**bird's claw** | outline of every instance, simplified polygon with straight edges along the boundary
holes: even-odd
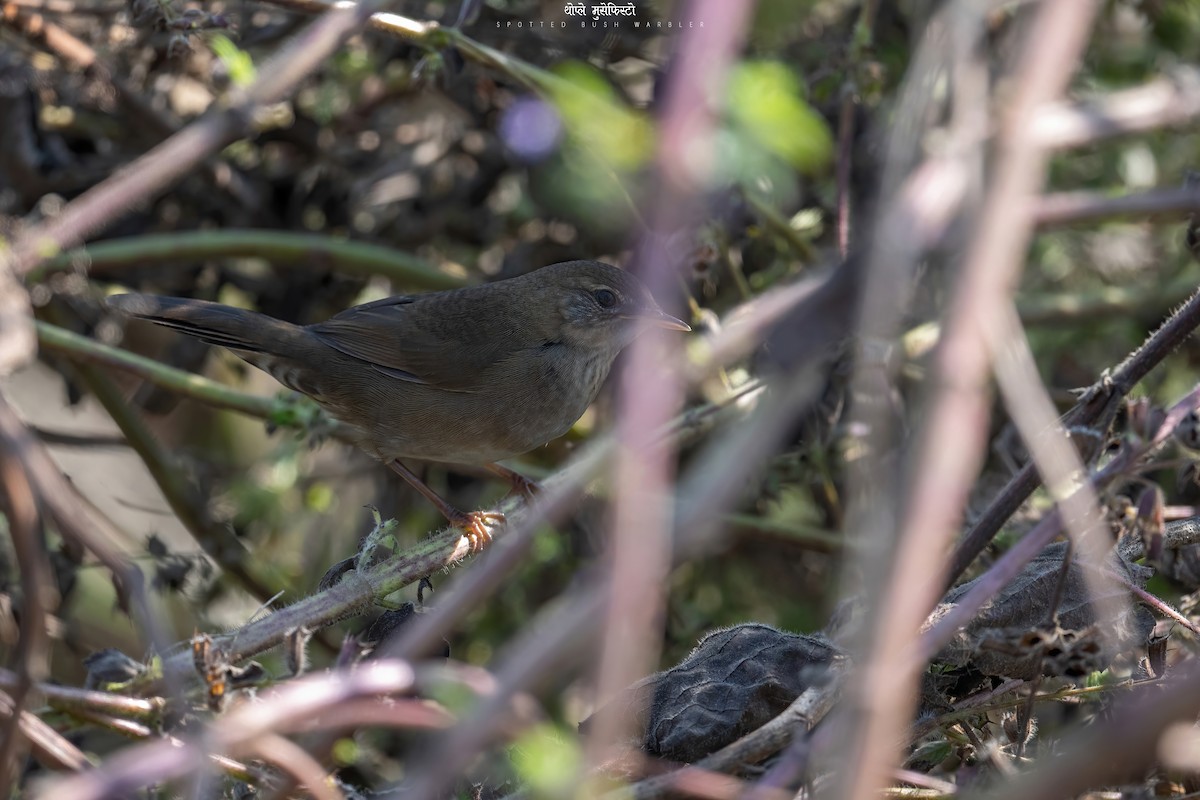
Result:
[[[472,555],[483,550],[493,540],[489,527],[504,524],[506,520],[505,514],[498,512],[476,511],[473,512],[461,512],[452,522],[454,526],[462,530],[468,541],[468,552]]]
[[[533,501],[537,493],[541,492],[541,486],[536,482],[509,468],[497,463],[484,465],[486,469],[507,481],[511,487],[511,494],[518,494],[522,496],[528,501]]]
[[[541,485],[535,481],[520,475],[516,475],[512,480],[512,488],[513,492],[521,495],[528,501],[532,502],[542,490]]]

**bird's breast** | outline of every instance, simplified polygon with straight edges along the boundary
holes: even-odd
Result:
[[[514,444],[520,444],[524,453],[566,433],[583,414],[594,400],[610,370],[613,359],[605,354],[583,350],[560,343],[550,343],[541,347],[528,358],[518,360],[519,367],[505,372],[507,385],[501,390],[509,410],[510,428],[509,433]]]
[[[481,378],[478,389],[466,392],[375,376],[368,387],[358,386],[354,392],[334,381],[318,399],[338,418],[355,421],[363,432],[361,446],[381,459],[408,458],[461,463],[486,463],[516,456],[534,449],[566,433],[592,403],[611,367],[613,357],[552,342],[546,346],[522,350],[488,370]]]

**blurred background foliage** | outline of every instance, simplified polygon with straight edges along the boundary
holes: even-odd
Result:
[[[453,283],[513,276],[552,262],[585,257],[624,263],[642,223],[641,203],[659,136],[653,123],[679,30],[529,26],[531,20],[564,20],[562,2],[487,0],[464,34],[547,72],[559,88],[539,97],[511,76],[374,31],[355,38],[290,101],[257,115],[257,136],[228,146],[219,160],[123,218],[103,238],[248,228],[302,231],[383,244],[415,255]],[[861,26],[863,4],[846,0],[769,0],[759,3],[744,58],[727,77],[705,224],[683,247],[690,253],[675,302],[689,301],[696,345],[742,300],[836,260],[837,158],[850,159],[851,242],[865,236],[901,80],[934,2],[881,2],[872,26]],[[227,523],[288,588],[284,603],[311,592],[327,566],[351,553],[371,526],[367,503],[398,519],[401,547],[442,524],[434,511],[369,458],[338,443],[265,430],[262,422],[159,395],[116,375],[218,521]],[[664,663],[674,663],[713,627],[754,619],[797,632],[819,628],[828,615],[841,549],[839,415],[830,411],[814,435],[796,436],[744,492],[726,553],[680,567],[671,577]],[[1176,226],[1130,220],[1042,232],[1030,255],[1020,296],[1043,377],[1062,403],[1123,357],[1196,282]],[[85,41],[133,93],[177,127],[224,100],[308,18],[263,2],[82,0],[46,17]],[[0,234],[53,211],[161,139],[102,73],[85,71],[10,27],[0,27],[0,67],[6,128],[34,142],[32,170],[8,157],[0,164]],[[93,268],[89,284],[70,271],[50,275],[38,302],[78,329],[114,342],[117,328],[98,308],[96,292],[128,289],[220,299],[300,323],[321,320],[352,303],[431,287],[335,271],[321,258],[283,267],[267,254],[198,258],[187,252],[146,264]],[[532,556],[493,599],[473,613],[448,644],[454,657],[482,664],[602,550],[604,531],[603,485],[570,526],[541,533]],[[1200,56],[1200,2],[1109,0],[1074,88],[1082,93],[1134,85]],[[1200,137],[1177,131],[1117,141],[1056,157],[1049,188],[1124,192],[1177,183],[1200,161]],[[140,657],[143,648],[98,571],[85,567],[67,598],[55,659],[55,678],[80,684],[82,655],[109,645]],[[122,519],[144,569],[165,575],[199,553],[152,487],[135,490],[129,464],[98,463],[122,508],[151,509],[153,516]],[[243,623],[259,606],[228,581],[195,568],[160,593],[181,637]],[[123,345],[258,394],[277,391],[273,381],[230,356],[143,326],[131,326]],[[68,427],[91,401],[69,369],[21,392],[25,409],[64,406],[54,427]],[[593,431],[611,425],[611,400],[606,395],[571,433],[513,465],[534,477],[554,469]],[[429,483],[462,507],[482,507],[506,491],[480,475],[429,468]],[[1193,382],[1200,351],[1191,343],[1144,387],[1159,400]],[[1016,8],[1001,4],[988,17],[992,71],[1006,64],[1019,20]],[[996,416],[997,447],[977,497],[983,503],[1024,455],[1003,443],[1004,418]],[[459,3],[400,0],[392,10],[416,19],[454,23]],[[643,19],[687,20],[684,4],[639,2]],[[714,398],[753,375],[743,364],[690,399]],[[910,321],[914,328],[930,316],[944,295],[935,281]],[[1125,306],[1097,305],[1112,288],[1134,296]],[[838,151],[847,98],[855,131]],[[905,374],[918,390],[923,356],[915,355]],[[328,663],[333,653],[314,645],[314,664]],[[168,555],[150,553],[151,535],[164,541]]]

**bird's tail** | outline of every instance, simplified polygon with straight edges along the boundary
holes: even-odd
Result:
[[[301,355],[300,345],[304,337],[304,329],[299,326],[256,312],[201,300],[138,294],[123,294],[109,297],[107,301],[108,306],[127,315],[148,320],[160,325],[174,329],[208,343],[229,348],[253,363],[258,359],[246,355],[255,354],[295,359]]]

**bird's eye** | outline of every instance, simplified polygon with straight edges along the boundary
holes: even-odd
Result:
[[[594,297],[596,301],[601,307],[606,309],[614,307],[617,302],[617,297],[615,293],[608,289],[600,289],[594,292]]]

